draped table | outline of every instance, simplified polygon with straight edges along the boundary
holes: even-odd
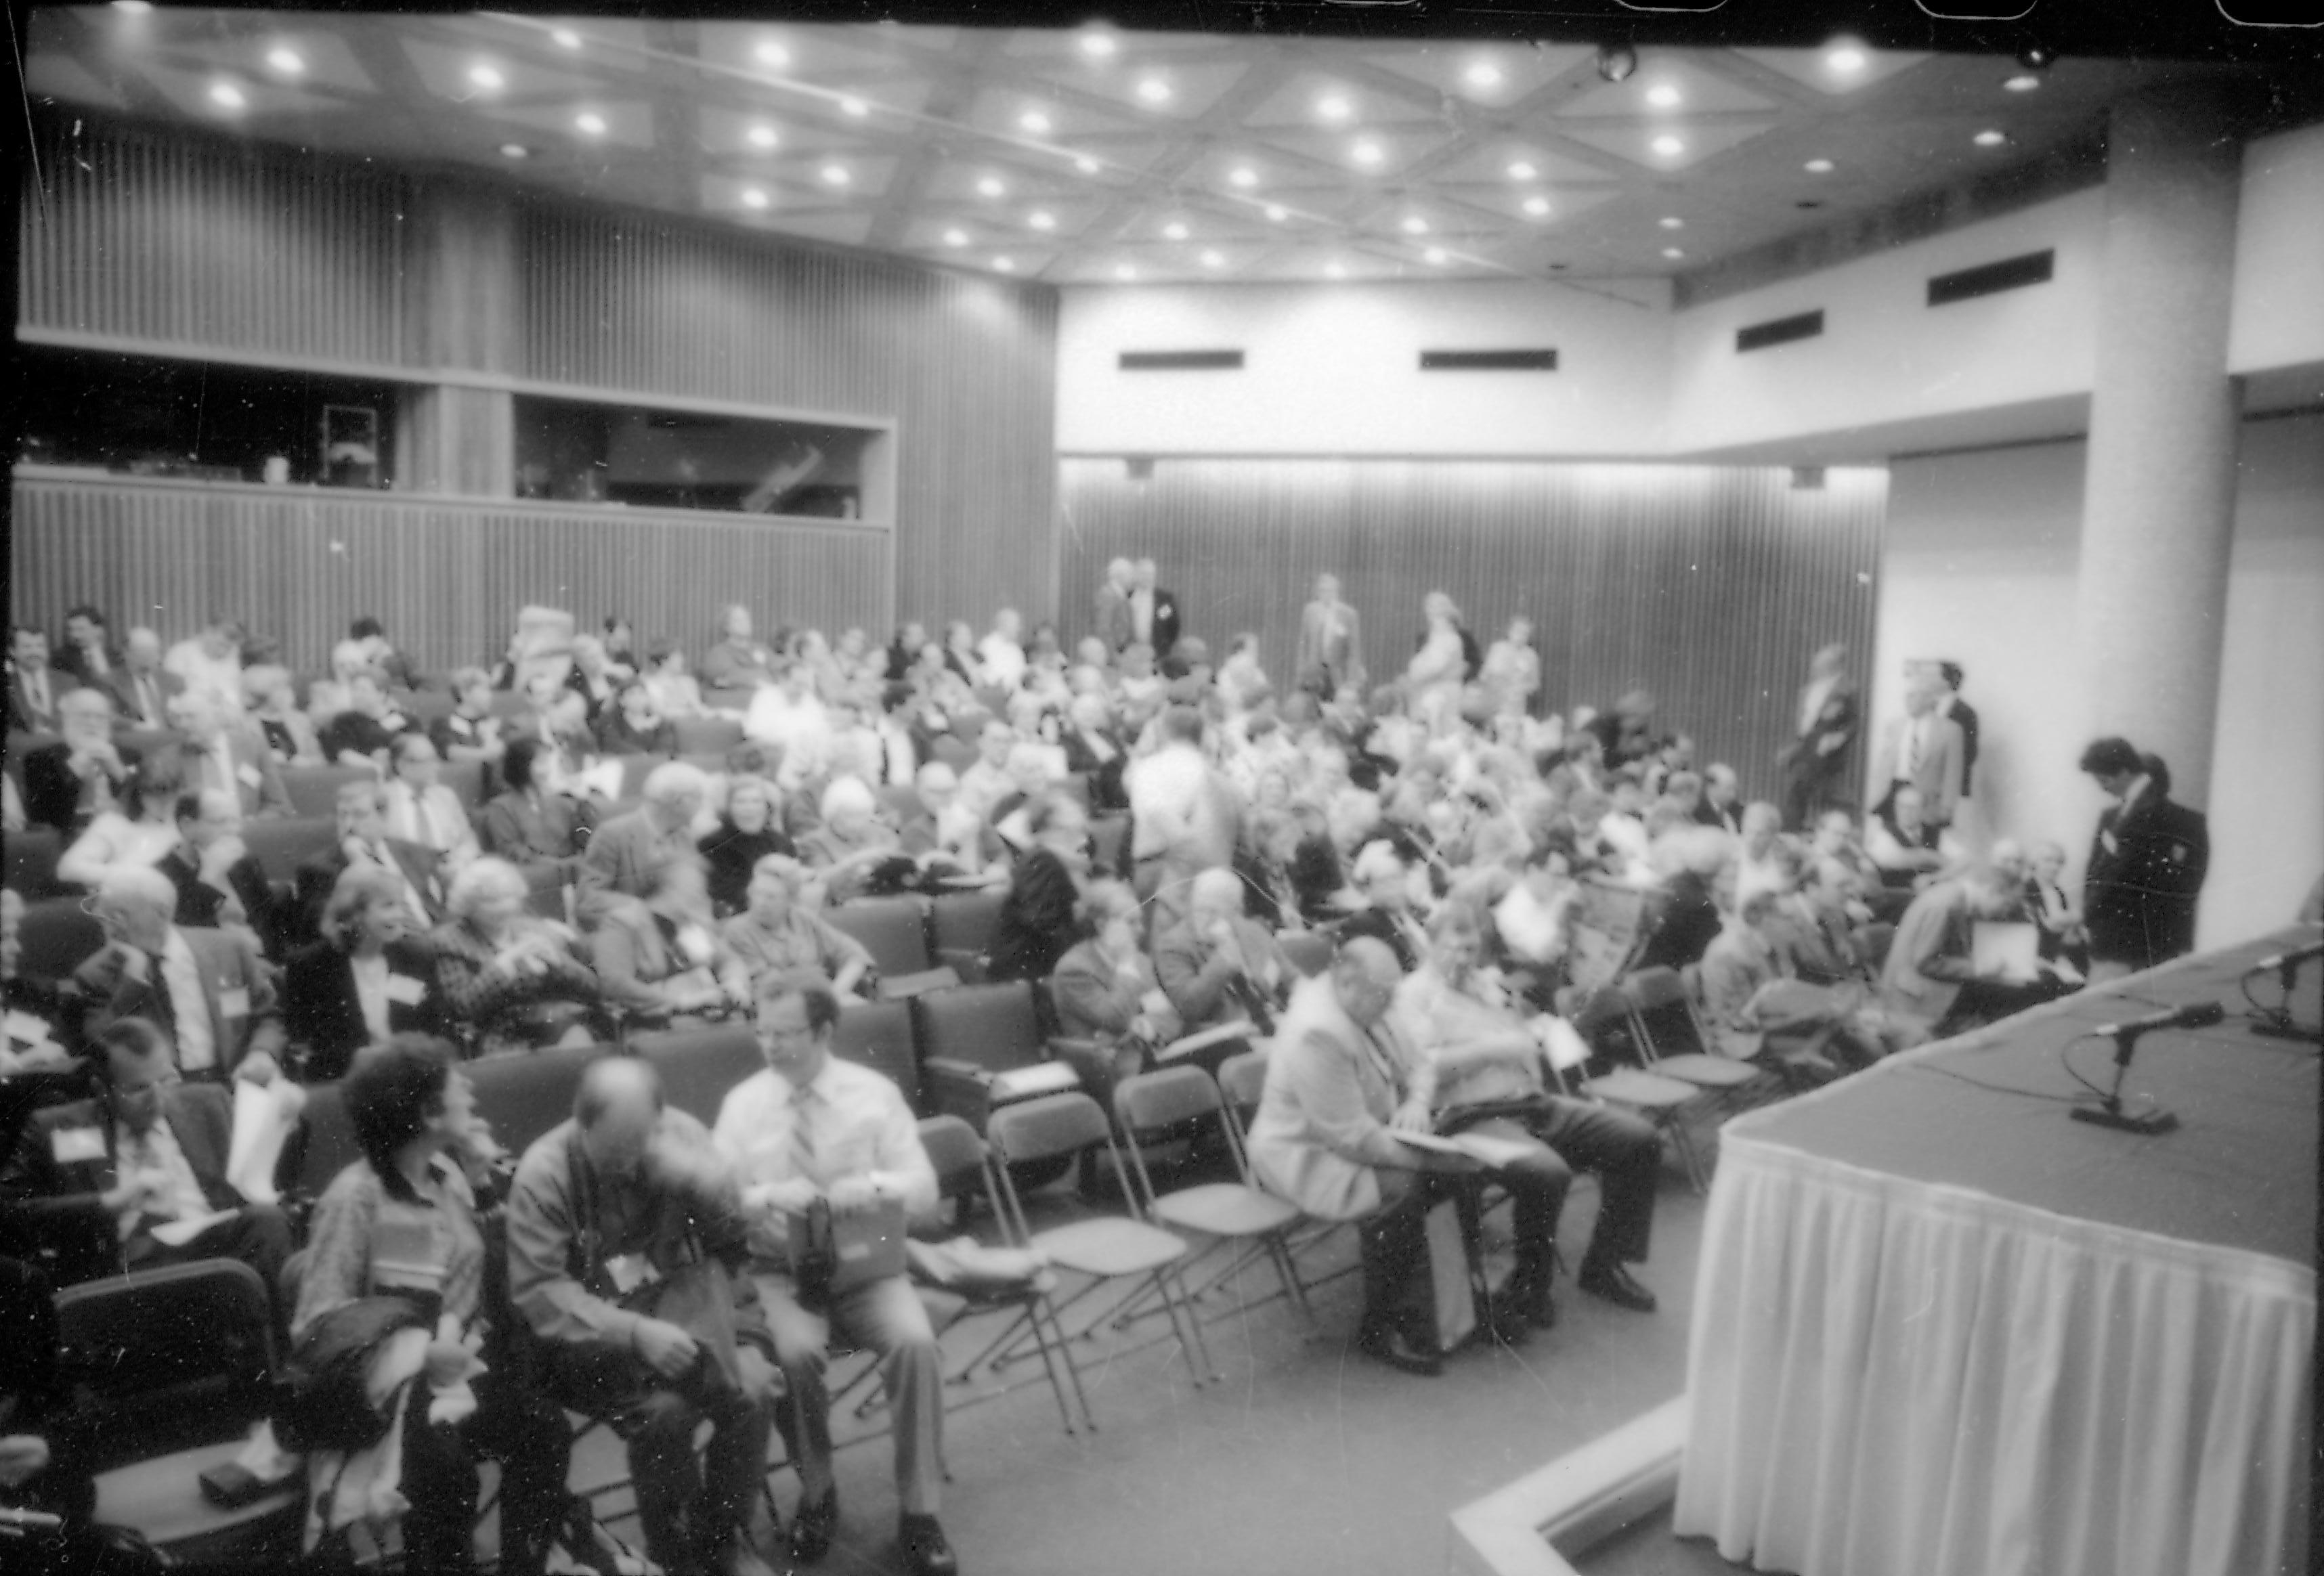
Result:
[[[1674,1513],[1674,1531],[1711,1536],[1723,1557],[1803,1576],[2268,1576],[2305,1571],[2318,1184],[2319,1047],[2251,1034],[2236,983],[2255,959],[2318,937],[2305,926],[2089,991],[1731,1122],[1725,1130],[1700,1262],[1690,1351],[1691,1425]],[[2221,1025],[2149,1033],[2138,1043],[2124,1100],[2154,1099],[2180,1118],[2177,1130],[2145,1138],[2069,1120],[2075,1071],[2104,1086],[2114,1075],[2111,1042],[2083,1037],[2095,1026],[2212,1000],[2228,1006]],[[2319,964],[2309,963],[2300,984],[2310,1024]]]

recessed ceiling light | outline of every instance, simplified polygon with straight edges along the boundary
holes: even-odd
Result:
[[[1029,215],[1028,221],[1032,228],[1041,231],[1049,231],[1055,229],[1056,221],[1053,215],[1044,210],[1036,210]]]
[[[761,189],[754,187],[743,189],[740,197],[745,206],[754,209],[764,209],[769,204],[768,195]]]
[[[848,185],[852,178],[849,171],[842,165],[835,163],[826,163],[820,171],[821,179],[827,184],[841,187]]]
[[[1667,83],[1658,83],[1646,90],[1646,98],[1649,104],[1659,108],[1674,108],[1682,103],[1682,94],[1677,87]]]
[[[1665,134],[1655,137],[1650,145],[1656,154],[1667,157],[1679,155],[1684,152],[1685,144],[1682,139],[1674,135]]]
[[[1520,160],[1508,164],[1507,171],[1508,177],[1514,180],[1523,181],[1534,180],[1537,174],[1536,168],[1531,162]]]
[[[997,177],[988,175],[977,180],[976,189],[980,194],[987,198],[998,198],[1003,196],[1006,190],[1005,183]]]
[[[1189,234],[1188,226],[1182,222],[1173,221],[1165,226],[1164,233],[1167,238],[1173,241],[1185,241]]]
[[[593,112],[584,112],[576,117],[575,124],[576,129],[584,134],[594,136],[604,134],[607,129],[607,124],[603,116]]]
[[[244,107],[246,101],[244,96],[237,86],[230,82],[221,81],[213,84],[208,90],[208,96],[212,101],[222,107],[229,109],[239,109]]]
[[[1548,217],[1552,210],[1552,205],[1547,198],[1540,195],[1534,195],[1526,198],[1522,206],[1527,215],[1536,217]]]
[[[2014,92],[2027,92],[2039,88],[2042,78],[2036,74],[2029,72],[2021,72],[2005,79],[2003,86],[2006,89]]]
[[[1167,83],[1161,78],[1149,77],[1141,80],[1136,89],[1139,97],[1148,104],[1158,105],[1168,101],[1172,96],[1172,90]]]
[[[964,232],[957,228],[945,230],[942,238],[945,245],[953,247],[960,247],[967,244],[969,238]]]
[[[1223,267],[1225,260],[1222,255],[1215,250],[1205,250],[1200,255],[1200,261],[1204,267],[1214,269]]]
[[[1378,143],[1367,139],[1355,143],[1351,150],[1351,156],[1354,161],[1361,165],[1371,166],[1379,164],[1384,159],[1384,152]]]
[[[746,138],[752,145],[763,149],[770,149],[778,145],[779,138],[776,129],[770,125],[762,123],[751,125],[746,134]]]
[[[305,60],[294,51],[287,47],[277,46],[265,56],[267,64],[276,71],[285,75],[295,76],[302,74],[306,68]]]
[[[1432,265],[1441,266],[1449,261],[1449,255],[1442,247],[1429,247],[1424,254],[1425,261]]]
[[[778,69],[788,67],[791,62],[790,53],[785,46],[778,42],[769,41],[759,43],[754,50],[754,56],[761,64]]]
[[[504,77],[499,69],[488,62],[480,62],[472,66],[467,73],[468,80],[476,88],[487,90],[496,90],[504,85]]]
[[[568,50],[579,50],[582,46],[583,41],[580,35],[569,29],[558,28],[552,31],[552,39],[559,47]]]
[[[1464,73],[1464,80],[1472,88],[1489,88],[1502,82],[1502,74],[1499,68],[1489,61],[1479,61],[1470,66]]]
[[[1037,135],[1046,135],[1052,128],[1052,123],[1046,114],[1037,109],[1026,111],[1019,118],[1019,124],[1025,132]]]
[[[1075,166],[1078,171],[1085,175],[1094,175],[1100,172],[1101,166],[1097,160],[1085,154],[1075,158]]]
[[[1016,265],[1011,258],[1004,255],[995,257],[992,262],[993,269],[1002,272],[1013,272]]]
[[[1109,59],[1117,52],[1118,43],[1111,34],[1098,32],[1083,33],[1078,41],[1082,52],[1093,59]]]
[[[1805,162],[1803,169],[1810,173],[1823,174],[1831,172],[1835,167],[1832,160],[1826,158],[1815,158]]]
[[[844,96],[840,98],[839,103],[843,113],[853,117],[863,117],[869,114],[869,106],[863,99],[851,96]]]
[[[1277,204],[1268,204],[1265,210],[1266,217],[1271,222],[1281,223],[1288,218],[1288,210]]]
[[[1401,227],[1406,234],[1416,235],[1426,233],[1429,227],[1425,219],[1419,215],[1408,215],[1401,222]]]
[[[1852,44],[1838,44],[1829,50],[1823,59],[1828,69],[1838,74],[1848,75],[1862,70],[1868,63],[1868,55],[1861,47]]]
[[[1976,145],[1987,148],[2000,146],[2007,141],[2006,134],[1997,129],[1987,129],[1978,132],[1972,139]]]
[[[504,157],[512,160],[520,161],[529,158],[530,151],[521,143],[509,143],[501,145],[498,151]]]
[[[1125,263],[1118,265],[1114,271],[1114,276],[1120,281],[1126,282],[1134,281],[1137,276],[1136,269],[1131,265]]]
[[[1246,166],[1238,166],[1230,172],[1230,180],[1236,187],[1248,188],[1254,186],[1257,181],[1256,171]]]
[[[1320,98],[1315,105],[1316,114],[1327,122],[1342,122],[1350,118],[1353,112],[1351,101],[1342,95],[1332,94]]]
[[[1659,226],[1666,230],[1677,230],[1683,227],[1683,219],[1676,216],[1666,216],[1658,220]]]
[[[1665,247],[1661,250],[1661,254],[1664,258],[1671,260],[1678,260],[1683,258],[1684,253],[1682,249],[1675,247]]]

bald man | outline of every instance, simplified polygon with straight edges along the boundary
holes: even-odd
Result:
[[[649,1555],[667,1571],[757,1576],[770,1569],[750,1545],[747,1527],[766,1465],[775,1353],[753,1283],[742,1270],[749,1249],[737,1184],[701,1122],[666,1105],[658,1076],[646,1062],[609,1057],[591,1064],[581,1080],[571,1118],[533,1143],[520,1164],[507,1209],[510,1300],[543,1347],[545,1386],[567,1408],[609,1422],[625,1441]],[[706,1420],[713,1430],[700,1469],[696,1468],[694,1436]]]
[[[1232,870],[1213,867],[1196,875],[1188,888],[1185,919],[1157,931],[1153,950],[1157,979],[1190,1033],[1239,1018],[1248,1018],[1260,1036],[1274,1032],[1276,1012],[1299,974],[1281,952],[1270,932],[1243,913],[1244,882]]]
[[[106,934],[108,944],[75,971],[72,987],[88,1007],[84,1027],[92,1034],[123,1018],[143,1018],[159,1027],[173,1044],[177,1070],[187,1078],[222,1079],[233,1075],[263,1083],[276,1076],[287,1037],[272,976],[254,941],[243,932],[179,926],[174,920],[180,895],[168,878],[149,866],[108,871],[91,901],[91,909]]]

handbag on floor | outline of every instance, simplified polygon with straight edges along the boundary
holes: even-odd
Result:
[[[1460,1196],[1444,1196],[1431,1203],[1424,1219],[1424,1233],[1431,1289],[1428,1309],[1430,1329],[1424,1333],[1423,1348],[1441,1356],[1452,1353],[1469,1341],[1478,1331],[1481,1265],[1473,1212]]]

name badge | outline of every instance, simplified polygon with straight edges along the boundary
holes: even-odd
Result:
[[[47,1044],[51,1037],[50,1026],[36,1015],[22,1009],[9,1009],[5,1014],[5,1037],[11,1042],[30,1046]]]
[[[221,1018],[246,1018],[250,1011],[249,994],[245,986],[222,987],[218,993],[218,1005]]]
[[[390,1001],[408,1006],[418,1006],[424,1000],[426,985],[420,980],[411,976],[390,973],[386,980],[385,993]]]
[[[453,714],[448,720],[450,728],[456,733],[472,735],[475,730],[473,725],[467,718]]]
[[[245,762],[237,767],[235,773],[237,779],[244,786],[254,789],[260,787],[263,780],[261,773],[253,764]]]
[[[626,1254],[609,1258],[605,1264],[605,1271],[618,1295],[626,1296],[640,1288],[656,1284],[662,1278],[653,1264],[642,1255]]]
[[[53,1129],[51,1135],[52,1158],[60,1165],[96,1162],[101,1163],[106,1158],[103,1133],[96,1128],[79,1127]]]

